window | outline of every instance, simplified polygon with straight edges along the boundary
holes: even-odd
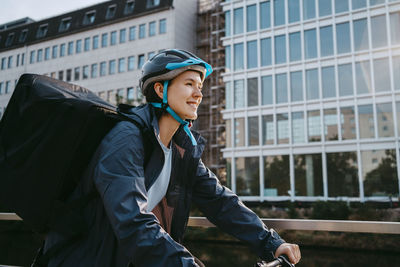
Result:
[[[300,4],[299,0],[288,0],[288,15],[289,23],[291,23],[296,22],[300,20]]]
[[[244,68],[244,51],[243,43],[238,43],[240,44],[234,44],[234,70],[243,70]]]
[[[333,37],[332,26],[326,26],[320,28],[320,49],[321,55],[322,57],[327,56],[333,55],[334,51],[333,44]]]
[[[243,20],[243,8],[236,8],[238,9],[234,9],[234,34],[239,34],[243,33],[244,29],[243,28],[244,21]]]
[[[225,131],[226,141],[225,139],[226,143],[226,147],[232,147],[232,139],[231,134],[232,132],[231,127],[232,121],[230,120],[226,120],[225,123],[225,129],[226,133]]]
[[[274,26],[277,26],[285,24],[285,1],[283,0],[274,0]]]
[[[156,33],[156,23],[157,22],[153,21],[149,23],[149,36],[154,36]]]
[[[274,104],[273,103],[273,93],[272,76],[270,75],[268,76],[262,76],[261,79],[261,85],[262,101],[262,105]]]
[[[147,56],[147,59],[150,60],[155,54],[155,52],[149,52]]]
[[[308,111],[307,114],[308,135],[308,142],[316,142],[321,141],[321,130],[320,111],[318,110],[314,110],[312,111]]]
[[[319,15],[320,17],[327,16],[332,14],[331,1],[332,0],[318,0],[319,11]]]
[[[277,139],[278,137],[277,143],[280,144],[288,144],[289,142],[289,130],[288,117],[288,113],[283,113],[281,114],[277,114]]]
[[[386,19],[385,15],[380,15],[382,16],[376,16],[371,18],[371,32],[375,34],[371,34],[372,42],[372,48],[376,48],[380,47],[387,46],[387,38],[386,23]]]
[[[355,107],[352,106],[348,107],[344,107],[340,108],[340,118],[341,128],[342,140],[354,139],[356,138],[356,134],[354,130],[356,128],[355,123],[355,115],[354,108]]]
[[[72,77],[72,69],[67,69],[66,72],[66,80],[67,82],[71,81]]]
[[[74,42],[70,41],[72,42],[68,42],[68,55],[72,55],[73,53],[73,46]]]
[[[159,34],[165,34],[167,30],[167,28],[166,19],[162,19],[160,20],[159,21]]]
[[[99,37],[100,36],[97,35],[93,36],[92,43],[92,49],[97,49],[99,46]]]
[[[260,177],[259,170],[259,157],[248,157],[244,158],[235,158],[236,182],[236,191],[237,195],[242,196],[258,196],[260,191],[259,178]]]
[[[145,24],[141,24],[140,26],[139,24],[139,39],[141,39],[145,38],[145,31],[146,33],[145,27],[146,25]]]
[[[136,26],[133,26],[129,28],[129,41],[135,40],[136,38]]]
[[[116,70],[116,60],[110,60],[109,63],[109,73],[110,75],[115,74]]]
[[[3,88],[3,82],[0,82],[0,96],[3,92],[2,93]],[[1,118],[1,114],[0,116]]]
[[[303,19],[306,20],[315,18],[316,13],[315,0],[303,0]]]
[[[392,108],[392,103],[385,103],[381,104],[377,104],[376,107],[377,116],[377,120],[378,126],[377,124],[378,133],[378,137],[393,137],[394,135],[394,124]]]
[[[274,124],[273,115],[265,115],[263,116],[262,117],[262,127],[263,141],[263,145],[265,145],[274,144],[275,136],[275,128]]]
[[[250,78],[248,79],[247,80],[247,103],[249,107],[252,106],[258,106],[258,78]]]
[[[124,28],[125,29],[120,29],[119,42],[121,43],[125,43],[126,41],[126,29]]]
[[[284,74],[279,74],[275,75],[275,80],[276,84],[275,89],[276,87],[276,103],[287,103],[288,101],[288,90],[287,77],[286,73],[282,73]]]
[[[259,130],[258,121],[258,117],[249,117],[248,120],[248,145],[251,146],[255,146],[259,145]]]
[[[279,36],[275,36],[274,40],[275,42],[275,64],[281,64],[286,62],[286,37],[285,35],[281,35]]]
[[[351,64],[341,64],[343,65],[338,65],[338,70],[339,92],[339,96],[344,96],[353,95],[353,81],[352,83],[353,77]]]
[[[76,67],[75,69],[74,67],[74,80],[76,81],[80,79],[80,67]]]
[[[20,54],[17,54],[16,65],[17,68],[19,66]]]
[[[300,32],[289,33],[289,53],[290,61],[296,61],[301,60],[301,41]]]
[[[31,51],[30,54],[30,64],[33,64],[35,61],[35,57],[36,53],[35,52],[37,51]],[[5,58],[4,58],[3,57],[2,62],[3,64],[3,59],[4,59],[4,63],[5,62]],[[2,63],[2,68],[3,70],[3,65]]]
[[[41,62],[43,58],[43,50],[42,49],[38,49],[37,52],[37,62]]]
[[[135,57],[133,56],[129,56],[128,59],[128,71],[130,71],[134,69],[135,63]]]
[[[36,37],[37,38],[41,38],[46,36],[48,29],[48,24],[43,24],[45,25],[40,25],[37,32]]]
[[[230,72],[231,70],[231,46],[226,46],[225,49],[225,70],[226,72]]]
[[[110,44],[111,46],[116,44],[117,40],[117,33],[116,31],[112,31],[110,34]]]
[[[95,20],[96,15],[96,11],[94,10],[92,11],[90,11],[85,14],[83,21],[83,25],[87,25],[92,24]]]
[[[132,87],[128,87],[127,90],[127,98],[128,102],[130,102],[134,100],[134,88]]]
[[[385,2],[385,0],[370,0],[370,6],[381,4]],[[392,1],[394,0],[390,0]]]
[[[358,108],[358,117],[359,126],[360,138],[373,138],[375,137],[374,124],[374,115],[372,103],[367,105],[359,105]]]
[[[307,100],[318,99],[319,99],[319,86],[318,73],[318,69],[308,69],[310,70],[306,70],[306,94]]]
[[[336,30],[337,48],[337,52],[338,54],[351,52],[350,51],[350,35],[349,24],[347,21],[346,23],[336,24]]]
[[[322,112],[324,112],[324,121],[323,119],[324,125],[324,131],[325,141],[336,140],[338,140],[338,130],[337,117],[337,113],[335,108],[331,108],[333,109],[326,109]]]
[[[12,68],[13,58],[13,56],[9,56],[8,58],[8,62],[7,66],[8,70],[10,68]]]
[[[390,28],[391,38],[391,42],[393,45],[400,44],[400,12],[395,12],[397,13],[391,13],[390,16]]]
[[[244,84],[244,80],[235,80],[234,83],[234,108],[243,108],[245,105],[245,101]]]
[[[298,71],[294,72],[291,72],[290,75],[290,84],[291,96],[291,100],[292,102],[297,101],[302,101],[303,99],[303,86],[302,71]]]
[[[352,8],[353,10],[363,8],[367,7],[366,6],[366,1],[368,0],[352,0]]]
[[[108,7],[106,14],[106,19],[110,19],[114,17],[116,12],[116,5],[112,5]]]
[[[21,65],[24,65],[25,53],[22,53],[21,56]]]
[[[227,109],[231,109],[233,108],[232,95],[232,82],[226,82],[225,85],[225,108]]]
[[[231,13],[230,11],[226,11],[225,14],[225,36],[230,36],[231,34]]]
[[[160,5],[160,0],[147,0],[146,4],[146,8],[152,8]]]
[[[308,30],[304,31],[304,43],[305,47],[304,48],[305,58],[307,59],[316,58],[317,56],[317,49],[316,30],[314,29],[310,29],[312,30]]]
[[[395,90],[400,90],[400,75],[397,74],[400,73],[400,56],[396,56],[392,58],[393,60],[393,72],[394,86]],[[399,124],[400,126],[400,123]]]
[[[6,81],[5,86],[5,94],[8,94],[10,91],[11,89],[10,86],[11,88],[10,84],[11,82],[10,81]]]
[[[61,20],[58,31],[61,32],[67,31],[70,28],[71,24],[71,18],[65,18]]]
[[[349,5],[348,0],[336,0],[334,1],[335,7],[335,12],[336,14],[346,12],[349,10]]]
[[[82,79],[88,79],[89,75],[89,67],[90,66],[86,65],[82,67]]]
[[[90,49],[90,37],[88,37],[84,39],[84,51],[89,51]]]
[[[58,79],[62,81],[64,76],[64,71],[59,71],[58,74]]]
[[[368,30],[367,23],[367,19],[361,19],[353,21],[353,29],[354,43],[354,47],[355,51],[357,51],[369,49]]]
[[[108,43],[108,33],[103,33],[101,39],[101,46],[103,47],[107,47]]]
[[[130,1],[127,1],[125,5],[124,12],[125,15],[130,14],[132,14],[134,10],[135,2],[134,0]]]
[[[45,60],[49,60],[50,58],[50,47],[46,47],[48,48],[45,48],[45,53],[44,58]]]
[[[140,70],[144,64],[145,62],[145,56],[146,55],[142,54],[138,56],[138,69]]]
[[[364,61],[360,62],[356,62],[355,65],[355,71],[356,87],[357,95],[370,93],[372,92],[371,80],[370,69],[370,65],[369,61]]]
[[[303,112],[292,112],[292,117],[291,115],[292,123],[292,141],[294,144],[297,143],[304,143],[305,141],[305,133],[304,120],[304,116]]]
[[[320,154],[303,154],[301,155],[294,155],[294,161],[295,171],[294,169],[295,177],[295,196],[323,196],[323,192],[322,155]]]
[[[60,57],[61,57],[65,56],[66,48],[66,44],[64,43],[60,45]]]
[[[96,63],[94,64],[92,64],[91,67],[91,78],[96,78],[98,75],[98,64]]]
[[[106,74],[106,62],[104,61],[100,63],[100,76],[105,76]]]
[[[247,14],[246,24],[247,26],[247,32],[253,31],[257,30],[257,17],[256,4],[247,6],[247,10],[246,8]]]
[[[251,41],[247,42],[247,68],[256,68],[258,65],[257,58],[258,60],[257,51],[257,40],[253,40],[255,41]]]
[[[381,58],[379,59],[375,59],[373,60],[374,72],[374,80],[375,92],[380,92],[389,91],[391,90],[390,83],[390,77],[389,62],[388,58]]]
[[[272,51],[271,44],[271,38],[265,38],[260,40],[260,44],[261,60],[261,66],[267,66],[272,64],[272,60],[271,49]]]
[[[337,96],[336,95],[336,88],[335,83],[336,85],[335,78],[335,70],[334,66],[329,66],[327,67],[322,67],[321,70],[322,88],[322,92],[323,98],[328,98]]]
[[[74,47],[76,47],[75,51],[76,53],[80,53],[82,50],[82,40],[80,39],[76,41],[76,46]]]
[[[19,37],[19,42],[25,42],[27,36],[28,30],[26,29],[22,31]]]
[[[262,29],[269,28],[271,25],[271,16],[270,5],[270,1],[265,1],[267,2],[261,2],[260,5],[260,28]]]
[[[328,197],[338,197],[342,196],[353,197],[359,197],[358,169],[357,160],[357,152],[342,152],[338,153],[326,153],[327,168],[328,188]]]
[[[125,69],[126,63],[125,58],[120,58],[118,61],[118,71],[119,73],[124,72],[125,72],[126,68]]]
[[[13,42],[15,34],[13,33],[9,33],[6,40],[5,45],[6,46],[11,46]]]

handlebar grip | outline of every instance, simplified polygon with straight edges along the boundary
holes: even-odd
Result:
[[[295,265],[290,262],[286,255],[282,255],[272,261],[267,263],[268,262],[263,261],[256,264],[255,267],[295,267]]]

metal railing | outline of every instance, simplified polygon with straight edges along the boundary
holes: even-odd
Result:
[[[318,231],[350,232],[357,233],[367,233],[390,234],[400,234],[400,222],[363,221],[333,220],[319,220],[297,219],[269,219],[263,218],[262,221],[269,227],[278,230],[295,230]],[[190,217],[189,219],[188,226],[197,227],[216,227],[204,217]],[[14,213],[0,213],[0,221],[4,220],[21,221],[22,219]]]

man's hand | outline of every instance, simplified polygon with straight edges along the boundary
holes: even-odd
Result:
[[[300,260],[301,259],[301,255],[299,247],[297,244],[283,243],[277,249],[275,253],[275,257],[277,258],[278,257],[281,255],[286,255],[291,263],[293,264],[297,264]]]

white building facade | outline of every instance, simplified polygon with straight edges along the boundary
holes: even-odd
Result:
[[[226,35],[223,39],[226,55],[226,71],[223,77],[226,87],[226,110],[222,112],[226,125],[227,144],[223,152],[227,162],[227,178],[233,191],[247,201],[306,201],[327,200],[366,201],[399,201],[400,153],[400,0],[230,0],[222,3],[225,14],[225,29]]]

